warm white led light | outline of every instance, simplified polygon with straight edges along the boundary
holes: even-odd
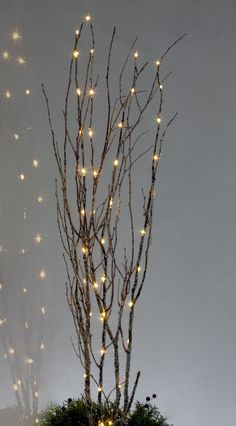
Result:
[[[15,133],[14,134],[13,136],[16,141],[19,140],[19,134]]]
[[[25,181],[26,178],[24,174],[22,172],[19,176],[19,178],[21,181]]]
[[[18,30],[14,30],[11,35],[11,39],[14,41],[19,41],[22,37],[20,33],[19,34]]]
[[[39,166],[39,161],[37,159],[33,159],[32,161],[32,165],[34,168],[38,168]]]
[[[89,14],[87,15],[86,15],[84,19],[85,19],[86,22],[90,22],[92,19],[92,18]]]
[[[43,268],[39,273],[39,276],[43,281],[46,277],[46,272]]]
[[[38,244],[40,244],[42,240],[43,239],[41,234],[39,233],[37,233],[34,237],[34,242]]]
[[[95,95],[95,90],[91,88],[89,91],[89,96],[91,96],[91,97]]]
[[[17,63],[21,65],[25,65],[26,64],[26,60],[21,56],[18,56],[17,59]]]
[[[78,50],[74,50],[73,52],[73,56],[76,60],[78,58],[80,53],[79,52]]]
[[[88,131],[88,135],[91,139],[92,138],[94,133],[92,129],[90,127]]]
[[[10,91],[8,89],[5,93],[5,97],[8,99],[12,98],[10,97],[12,96]]]

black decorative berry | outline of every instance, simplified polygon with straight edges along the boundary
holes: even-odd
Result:
[[[158,395],[154,394],[151,396],[155,399],[157,396]]]
[[[68,398],[67,402],[68,400],[68,404],[70,404],[72,402],[72,398]]]
[[[145,404],[145,408],[148,409],[149,407],[149,405],[147,404]]]
[[[150,401],[150,397],[148,395],[146,398],[146,401]]]
[[[64,406],[62,406],[61,409],[62,411],[66,411],[66,407]]]

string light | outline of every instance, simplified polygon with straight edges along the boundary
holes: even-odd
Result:
[[[79,32],[78,28],[75,32],[75,33],[78,37],[79,34]]]
[[[27,219],[27,210],[25,207],[23,214],[23,218],[26,219]]]
[[[132,308],[134,304],[134,303],[131,299],[128,304],[130,308]]]
[[[29,322],[25,321],[25,328],[28,329],[29,328],[28,323]]]
[[[43,281],[46,277],[46,272],[43,268],[39,273],[39,276]]]
[[[37,399],[39,395],[39,394],[36,390],[36,392],[34,394]]]
[[[40,244],[42,240],[42,235],[39,233],[37,233],[34,237],[34,241],[35,243]]]
[[[89,91],[89,96],[91,96],[91,97],[95,95],[95,90],[91,88]]]
[[[32,161],[32,165],[34,168],[38,168],[39,166],[39,161],[37,159],[33,159]]]
[[[113,205],[113,199],[111,198],[109,202],[109,208],[111,209]]]
[[[17,384],[13,384],[12,386],[14,391],[18,391],[18,385]]]
[[[13,136],[16,141],[19,140],[19,134],[15,133],[14,134]]]
[[[81,209],[81,214],[83,217],[86,213],[85,209]]]
[[[103,237],[100,242],[101,242],[102,245],[106,244],[105,243],[105,239]]]
[[[145,229],[141,229],[140,232],[141,236],[144,236],[146,233]]]
[[[12,98],[10,97],[12,96],[10,91],[8,89],[5,93],[5,97],[8,99]]]
[[[100,385],[98,388],[98,392],[102,392],[102,387]]]
[[[98,171],[97,170],[93,170],[93,177],[96,178],[97,178],[98,174]]]
[[[22,291],[23,293],[27,293],[27,288],[23,288]]]
[[[99,286],[97,282],[94,282],[93,285],[93,286],[96,290]]]
[[[76,89],[76,93],[79,97],[81,94],[81,89],[79,88]]]
[[[162,120],[161,119],[160,114],[158,114],[156,120],[158,124],[160,124]]]
[[[103,311],[100,316],[100,320],[103,322],[105,320],[106,316],[106,313],[107,312]]]
[[[17,63],[24,66],[26,63],[25,59],[21,56],[18,56],[17,59]]]
[[[2,56],[2,57],[4,61],[8,61],[10,58],[9,52],[6,50],[7,51],[3,51]]]
[[[0,319],[0,326],[2,326],[7,320],[5,317],[4,319]]]
[[[21,380],[17,380],[18,387],[19,386],[21,386]]]
[[[135,93],[135,89],[136,88],[132,87],[130,93],[131,91],[131,95],[133,95]]]
[[[32,365],[34,362],[35,361],[31,358],[26,358],[25,363],[29,365]]]
[[[159,67],[161,62],[159,61],[161,60],[157,60],[156,62],[156,66]]]
[[[38,424],[39,424],[39,420],[40,421],[38,417],[35,418],[35,423]]]
[[[87,250],[86,246],[82,246],[81,250],[83,254],[86,254],[88,250]]]
[[[101,280],[104,284],[106,281],[106,276],[104,275],[102,275]]]
[[[14,355],[15,353],[14,347],[13,349],[11,346],[11,349],[10,347],[8,351],[10,355]]]
[[[22,37],[20,33],[19,34],[18,30],[14,30],[11,35],[11,39],[14,41],[19,41]]]
[[[44,315],[45,315],[45,307],[41,307],[41,314]]]
[[[24,174],[22,172],[19,176],[19,178],[22,182],[25,181],[26,178]]]
[[[109,420],[108,423],[109,426],[112,426],[113,424],[112,420]]]
[[[43,197],[42,196],[38,196],[37,201],[40,203],[44,202],[43,201]]]
[[[141,266],[138,266],[137,268],[137,272],[141,272],[142,269]]]
[[[45,346],[44,342],[41,342],[40,347],[41,351],[42,350],[46,347]]]
[[[73,56],[76,60],[78,58],[80,54],[78,50],[74,50],[73,52]]]
[[[154,162],[155,161],[158,161],[160,158],[156,153],[153,157]]]
[[[90,50],[91,56],[94,52],[94,49],[92,49]]]
[[[29,96],[31,93],[32,92],[28,89],[26,89],[25,92],[25,94]]]
[[[94,133],[92,129],[90,127],[88,131],[88,135],[91,139]]]
[[[90,22],[92,19],[92,18],[89,14],[87,15],[86,15],[84,19],[85,19],[86,22]]]
[[[117,128],[123,128],[123,123],[121,122],[119,122],[117,126],[119,127]]]
[[[115,159],[113,163],[115,167],[117,167],[119,163],[118,159]]]
[[[86,168],[83,167],[81,170],[81,174],[82,176],[86,176],[87,171]]]
[[[103,347],[100,352],[102,356],[106,353],[106,351]]]
[[[26,250],[27,249],[23,248],[20,250],[20,254],[24,254],[22,255],[26,254]]]
[[[137,59],[139,55],[138,51],[135,51],[134,56],[135,59]]]

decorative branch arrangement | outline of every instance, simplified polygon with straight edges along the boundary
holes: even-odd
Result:
[[[166,123],[162,116],[163,110],[163,82],[167,76],[161,77],[161,65],[167,54],[184,36],[182,36],[170,46],[156,63],[151,82],[147,81],[149,88],[142,88],[148,63],[139,65],[139,54],[134,50],[136,39],[131,47],[118,75],[112,67],[112,57],[116,31],[114,27],[108,51],[105,75],[102,82],[94,75],[95,49],[95,41],[93,24],[90,16],[86,16],[84,21],[76,32],[71,58],[63,112],[64,138],[59,142],[54,130],[48,96],[43,85],[54,153],[59,174],[59,179],[56,183],[57,220],[67,273],[66,293],[77,336],[77,344],[72,343],[82,366],[84,374],[84,394],[89,407],[92,401],[93,388],[92,383],[96,385],[98,402],[109,401],[114,390],[114,407],[122,407],[124,417],[128,413],[132,404],[140,375],[138,371],[133,384],[130,383],[132,350],[134,342],[133,335],[135,312],[146,278],[152,230],[153,211],[157,173],[167,129],[175,118],[176,114]],[[137,167],[147,157],[148,179],[141,191],[141,206],[137,206]],[[90,29],[91,41],[86,62],[82,61],[81,56],[85,57],[86,52],[80,53],[79,46],[86,27]],[[143,139],[147,132],[143,128],[143,118],[150,116],[152,134],[151,146],[143,148]],[[109,392],[106,388],[106,378],[111,376],[111,368],[106,371],[106,365],[110,363],[112,358],[114,386]],[[102,109],[103,120],[96,121],[96,114],[100,114]]]

